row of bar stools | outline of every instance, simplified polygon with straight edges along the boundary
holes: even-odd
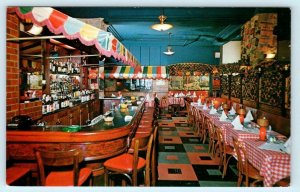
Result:
[[[120,155],[107,160],[104,164],[105,170],[105,185],[114,185],[115,183],[114,176],[118,176],[123,175],[121,179],[123,187],[129,183],[134,186],[138,186],[137,176],[138,172],[144,171],[144,185],[149,186],[155,184],[156,173],[155,158],[154,156],[156,152],[154,149],[156,141],[157,128],[154,129],[155,125],[155,108],[147,107],[144,111],[137,128],[135,134],[132,139],[131,145],[126,153]],[[138,152],[144,152],[142,153]]]

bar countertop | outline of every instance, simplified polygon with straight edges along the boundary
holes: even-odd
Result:
[[[85,158],[86,161],[106,158],[123,152],[127,149],[128,143],[128,136],[135,132],[140,118],[144,109],[144,102],[140,106],[130,106],[126,109],[117,109],[111,112],[109,116],[113,116],[114,118],[112,122],[106,122],[102,120],[93,125],[86,125],[80,126],[80,130],[76,132],[69,132],[63,131],[64,126],[58,126],[34,127],[28,130],[7,130],[7,150],[12,158],[20,160],[34,160],[34,148],[42,146],[43,147],[79,147],[83,149]],[[125,121],[125,116],[132,116],[131,121]]]

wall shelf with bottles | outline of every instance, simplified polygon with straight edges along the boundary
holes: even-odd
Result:
[[[66,50],[60,47],[54,46],[50,44],[50,57],[47,57],[46,61],[47,67],[46,66],[47,82],[47,87],[42,97],[42,114],[47,114],[57,112],[62,109],[72,107],[81,103],[86,102],[95,98],[94,91],[86,89],[83,83],[84,79],[86,75],[82,67],[82,56],[78,50],[70,51],[71,50]]]

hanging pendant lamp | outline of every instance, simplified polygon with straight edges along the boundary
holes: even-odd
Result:
[[[167,17],[166,16],[162,14],[163,15],[161,15],[157,18],[161,21],[160,22],[159,24],[155,24],[150,27],[153,29],[159,31],[166,31],[174,27],[170,24],[167,24],[163,22],[165,21]]]
[[[169,33],[169,42],[167,47],[167,51],[163,52],[165,54],[169,56],[173,55],[175,52],[173,51],[171,46],[170,45],[170,38],[171,34],[169,31],[168,35]]]

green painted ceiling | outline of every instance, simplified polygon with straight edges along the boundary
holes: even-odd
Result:
[[[53,7],[70,16],[77,18],[104,18],[104,21],[111,26],[107,29],[111,32],[126,46],[127,43],[134,43],[142,45],[155,45],[168,43],[168,32],[172,32],[170,45],[175,46],[210,46],[214,45],[219,46],[231,40],[240,40],[240,27],[253,16],[257,13],[273,12],[278,13],[279,17],[278,26],[276,31],[279,40],[286,40],[290,39],[290,9],[286,8],[213,8],[183,8],[169,7],[165,8],[159,7]],[[164,13],[167,17],[166,23],[173,24],[173,28],[166,32],[162,32],[156,31],[150,28],[152,24],[159,23],[158,16]]]

